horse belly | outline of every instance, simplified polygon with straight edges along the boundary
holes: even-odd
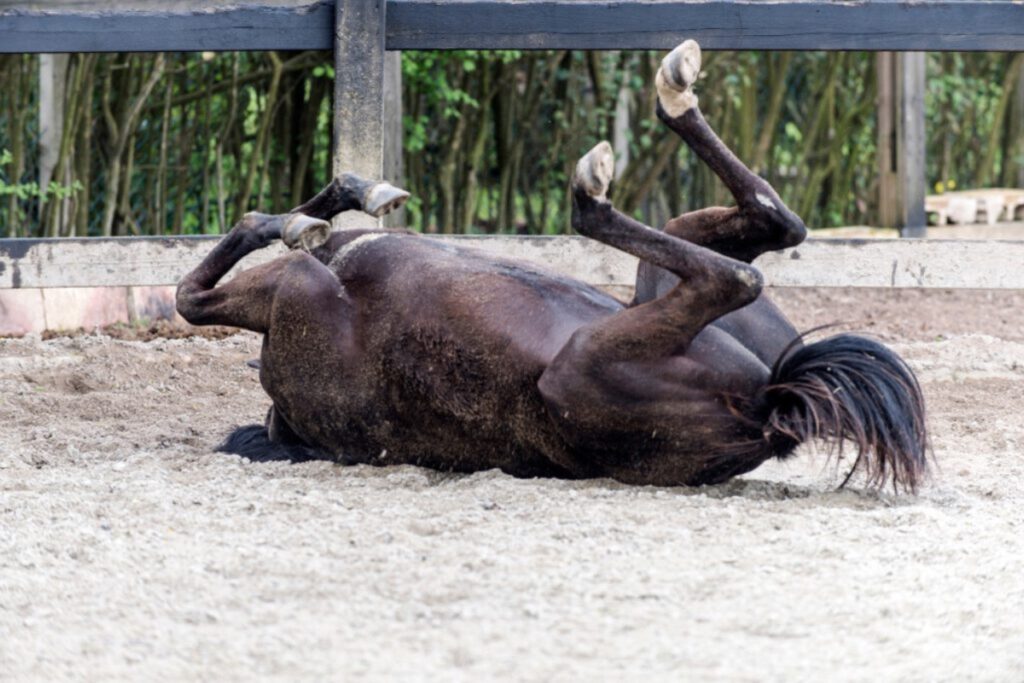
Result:
[[[375,370],[381,385],[375,401],[387,408],[376,431],[379,442],[388,450],[387,462],[407,462],[445,469],[472,471],[497,467],[513,473],[539,468],[555,436],[536,385],[544,366],[501,341],[486,336],[469,339],[428,328],[410,328],[391,338],[389,344],[380,348]]]

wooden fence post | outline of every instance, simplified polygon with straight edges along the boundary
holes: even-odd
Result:
[[[924,205],[927,188],[925,158],[926,145],[924,100],[926,84],[925,71],[925,52],[879,52],[876,58],[878,102],[879,223],[884,226],[899,228],[903,237],[925,237],[927,221]]]
[[[402,54],[397,51],[388,51],[385,55],[384,67],[383,140],[383,178],[397,186],[404,186],[403,147],[402,88]],[[383,220],[386,227],[404,227],[406,218],[405,208],[403,207],[387,215]]]
[[[925,210],[925,200],[927,192],[926,159],[925,104],[926,80],[926,52],[906,52],[900,54],[900,75],[901,123],[899,138],[903,145],[899,160],[902,164],[901,179],[904,195],[901,236],[908,237],[926,237],[927,216]]]
[[[884,227],[898,227],[900,202],[897,166],[895,86],[894,52],[879,52],[875,54],[877,91],[877,152],[879,187],[878,192],[878,224]]]
[[[352,172],[369,179],[384,178],[384,83],[385,61],[385,0],[337,0],[334,42],[335,56],[334,122],[333,129],[333,173]],[[379,227],[380,221],[359,212],[349,212],[339,217],[336,228]]]

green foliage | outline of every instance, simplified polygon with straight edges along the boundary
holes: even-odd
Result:
[[[59,220],[75,220],[75,234],[98,234],[106,208],[113,210],[113,234],[222,231],[247,210],[286,211],[327,183],[331,173],[331,97],[334,69],[330,53],[280,53],[167,54],[165,72],[142,103],[141,116],[130,127],[125,152],[115,160],[113,145],[120,119],[155,66],[157,55],[73,56],[67,82],[83,81],[92,88],[82,100],[65,104],[65,120],[74,132],[57,177],[74,176],[70,184],[51,183],[44,194],[31,179],[39,178],[35,56],[0,59],[0,225],[31,234],[54,234]],[[613,186],[615,205],[652,225],[689,210],[734,202],[717,178],[654,117],[653,77],[663,55],[660,51],[461,51],[403,52],[402,118],[404,178],[390,178],[414,192],[405,214],[409,226],[425,231],[558,233],[567,231],[570,205],[566,190],[576,159],[599,140],[608,139],[627,157]],[[783,199],[813,227],[877,221],[877,172],[875,116],[875,56],[867,53],[761,53],[716,51],[705,54],[704,77],[697,85],[702,111],[727,145],[778,189]],[[926,106],[928,183],[938,191],[1012,180],[1024,165],[1020,110],[1011,107],[1013,54],[929,54]],[[270,93],[275,66],[280,68],[278,93]],[[74,216],[53,218],[57,205]],[[123,177],[113,184],[115,162]]]
[[[47,185],[46,191],[42,190],[37,182],[13,182],[7,179],[4,174],[0,174],[0,196],[13,196],[20,200],[38,199],[43,203],[53,200],[61,201],[73,196],[84,189],[82,183],[76,179],[69,184],[62,184],[52,181]],[[0,168],[13,163],[13,157],[9,150],[0,148]]]
[[[474,108],[480,105],[465,89],[449,84],[449,65],[455,65],[468,74],[476,69],[476,60],[480,53],[476,51],[428,51],[430,52],[403,53],[402,65],[403,87],[412,88],[424,93],[428,102],[432,105],[440,105],[443,118],[459,117],[459,106],[464,104]]]

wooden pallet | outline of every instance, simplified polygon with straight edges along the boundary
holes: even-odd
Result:
[[[1024,189],[1004,188],[989,188],[984,189],[950,192],[939,195],[931,195],[926,198],[926,211],[935,217],[933,225],[962,224],[976,224],[981,223],[992,225],[1001,220],[1012,222],[1019,212],[1024,212]]]

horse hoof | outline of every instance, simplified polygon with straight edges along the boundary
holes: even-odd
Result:
[[[662,108],[672,117],[679,117],[688,110],[697,106],[698,99],[691,89],[699,76],[701,65],[701,49],[695,40],[686,40],[670,52],[663,60],[656,76],[656,85]]]
[[[290,249],[302,249],[306,251],[310,251],[322,245],[330,237],[331,227],[328,222],[302,214],[292,214],[287,220],[282,233],[282,240]]]
[[[363,202],[364,212],[374,217],[381,217],[402,206],[410,197],[410,193],[385,182],[379,182],[371,187],[367,192]]]
[[[597,199],[605,199],[608,188],[613,178],[614,172],[614,155],[611,145],[606,141],[602,141],[581,158],[577,164],[574,179],[574,185],[582,189],[589,195]]]

